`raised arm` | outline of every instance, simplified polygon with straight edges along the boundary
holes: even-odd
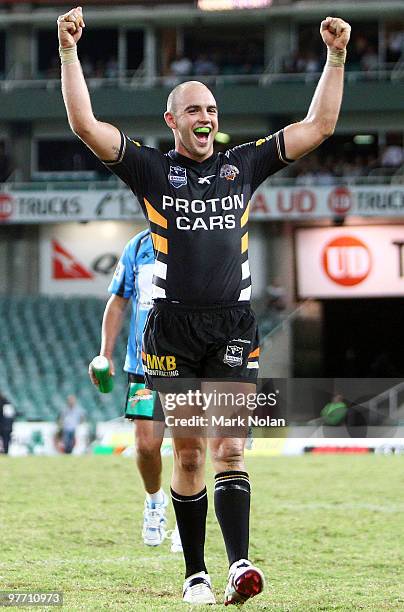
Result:
[[[109,361],[111,375],[115,374],[113,359],[113,354],[115,347],[117,338],[121,330],[128,299],[122,297],[114,294],[108,300],[104,313],[102,325],[102,334],[100,354],[106,357]],[[93,384],[97,385],[98,383],[95,377],[90,364],[89,369],[89,375]]]
[[[320,32],[323,40],[327,47],[327,60],[321,77],[316,89],[306,117],[303,121],[287,126],[284,131],[285,149],[286,156],[292,160],[298,159],[316,148],[327,138],[333,134],[339,114],[342,100],[344,76],[344,65],[346,53],[346,47],[349,42],[351,26],[340,18],[328,17],[321,23]]]
[[[81,37],[85,26],[81,7],[76,7],[58,18],[57,22],[58,26],[59,50],[62,66],[62,92],[70,126],[72,130],[100,159],[109,160],[117,159],[120,148],[121,138],[119,130],[112,125],[97,120],[94,115],[88,90],[77,54],[77,44]]]

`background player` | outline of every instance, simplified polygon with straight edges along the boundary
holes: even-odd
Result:
[[[130,299],[132,311],[124,370],[128,373],[128,388],[125,406],[125,417],[135,422],[135,437],[136,461],[146,491],[142,536],[145,544],[151,546],[159,546],[166,538],[166,510],[168,503],[168,497],[161,486],[162,463],[160,450],[164,433],[164,416],[158,396],[154,394],[143,395],[145,388],[141,355],[143,330],[147,315],[151,306],[151,292],[154,261],[154,255],[150,232],[146,230],[138,234],[127,243],[119,261],[108,291],[112,294],[106,305],[102,326],[102,337],[100,354],[105,356],[109,361],[111,374],[115,373],[113,356],[116,340],[121,330],[127,305]],[[177,526],[172,533],[172,552],[182,551]],[[90,364],[89,375],[94,384],[98,384]]]
[[[80,39],[84,25],[81,7],[58,18],[62,65],[62,89],[71,127],[76,134],[128,184],[137,196],[152,227],[156,259],[154,297],[163,301],[154,306],[145,331],[145,352],[156,360],[170,358],[170,364],[176,363],[179,378],[203,377],[236,379],[239,389],[248,395],[254,387],[258,357],[255,319],[249,308],[251,284],[247,255],[248,202],[255,189],[271,174],[319,146],[335,129],[342,98],[345,55],[351,27],[341,19],[329,17],[321,23],[321,35],[328,49],[327,62],[305,119],[259,141],[230,150],[224,155],[213,155],[213,145],[218,126],[216,102],[211,92],[201,83],[191,82],[176,88],[169,97],[165,119],[174,136],[176,149],[166,155],[125,138],[114,126],[99,121],[94,117],[88,92],[77,56],[76,43]],[[250,491],[249,478],[244,466],[244,439],[223,437],[212,440],[210,444],[215,471],[215,510],[224,537],[230,565],[229,579],[225,594],[225,603],[242,603],[263,589],[263,574],[248,561]],[[174,440],[175,454],[172,494],[186,562],[186,580],[184,586],[184,600],[191,603],[215,603],[204,559],[204,547],[207,504],[204,471],[206,441],[196,437]],[[148,384],[164,374],[156,368],[148,368]],[[191,217],[178,218],[178,212],[190,209],[195,202]],[[208,354],[208,335],[217,348],[216,352]],[[233,210],[230,216],[223,213],[230,203]],[[177,202],[178,188],[187,190]],[[233,372],[222,367],[232,360]],[[229,392],[234,392],[234,383],[227,382]],[[183,333],[186,323],[189,333]]]

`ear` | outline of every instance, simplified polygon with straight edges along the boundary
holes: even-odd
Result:
[[[176,124],[175,117],[172,112],[166,111],[164,114],[164,118],[167,125],[170,129],[176,129]]]

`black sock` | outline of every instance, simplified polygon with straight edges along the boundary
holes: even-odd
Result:
[[[216,515],[221,528],[225,544],[229,562],[229,566],[236,561],[240,559],[248,559],[249,533],[250,495],[250,484],[248,474],[242,471],[229,471],[218,473],[215,477],[215,485],[214,502]]]
[[[193,574],[203,571],[207,572],[204,560],[204,552],[206,525],[206,520],[208,505],[207,491],[205,487],[200,493],[190,496],[185,496],[178,494],[171,488],[171,494],[177,522],[178,528],[182,543],[186,569],[186,578]]]

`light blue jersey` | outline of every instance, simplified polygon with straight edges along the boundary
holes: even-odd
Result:
[[[154,254],[150,231],[146,230],[139,233],[127,243],[118,263],[112,280],[108,288],[109,293],[132,300],[132,310],[126,358],[124,366],[125,371],[135,374],[144,375],[141,356],[143,331],[148,313],[152,305],[152,283],[154,264]]]

